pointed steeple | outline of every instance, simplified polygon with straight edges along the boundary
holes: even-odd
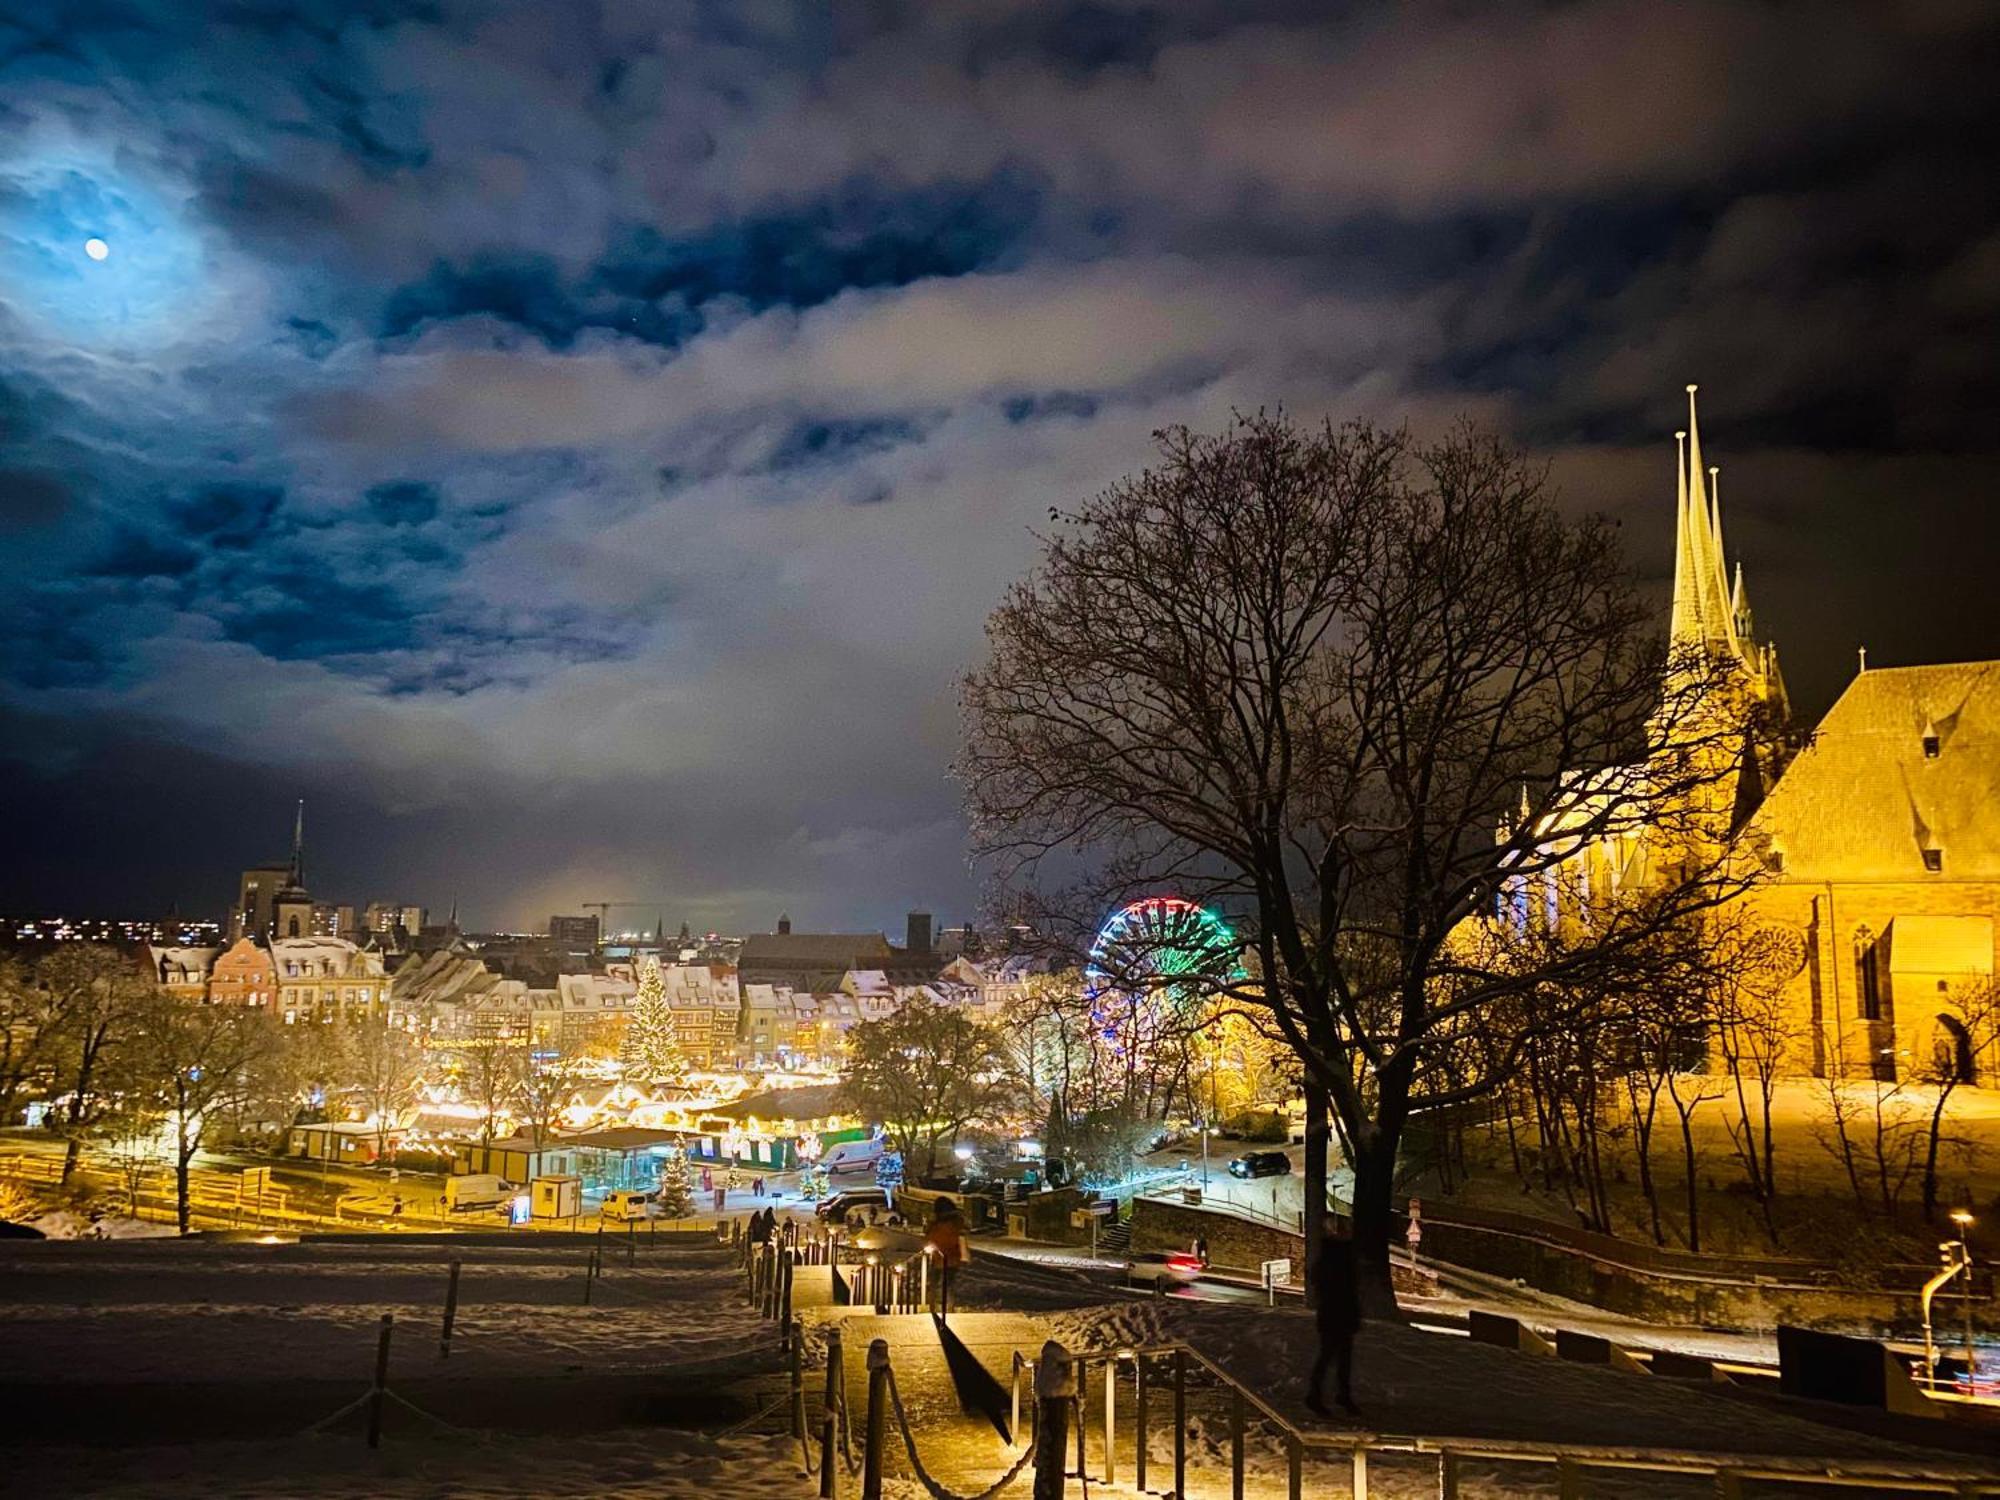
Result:
[[[288,878],[288,884],[293,887],[303,888],[303,798],[297,801],[295,816],[295,824]]]
[[[1695,399],[1696,386],[1688,385],[1689,425],[1684,433],[1677,433],[1677,526],[1675,575],[1670,641],[1677,652],[1691,648],[1741,657],[1721,540],[1719,501],[1710,482],[1719,471],[1703,467]]]

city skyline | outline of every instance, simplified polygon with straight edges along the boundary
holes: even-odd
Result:
[[[226,907],[239,870],[280,858],[293,801],[313,807],[316,894],[459,904],[467,926],[521,928],[596,900],[641,897],[704,929],[877,928],[914,906],[969,919],[980,896],[947,763],[958,739],[952,680],[977,657],[984,615],[1033,556],[1032,526],[1151,459],[1150,429],[1176,420],[1214,431],[1233,407],[1408,420],[1425,431],[1471,414],[1549,458],[1568,505],[1613,513],[1664,611],[1672,551],[1672,442],[1685,382],[1697,381],[1731,526],[1803,723],[1816,722],[1855,668],[2000,657],[1983,575],[2000,542],[1991,506],[2000,197],[1978,149],[1996,30],[1976,9],[1644,10],[1605,3],[1485,18],[1419,8],[1380,25],[1269,6],[1129,17],[924,9],[858,22],[751,25],[560,5],[490,23],[448,5],[255,23],[139,6],[114,21],[17,6],[0,72],[0,625],[0,809],[11,843],[0,908],[129,913]]]

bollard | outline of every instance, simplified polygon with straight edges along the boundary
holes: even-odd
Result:
[[[863,1462],[862,1500],[881,1500],[883,1453],[886,1442],[889,1364],[889,1349],[886,1340],[877,1338],[871,1342],[867,1358],[867,1366],[869,1377]]]
[[[1351,1453],[1351,1478],[1350,1485],[1352,1500],[1369,1500],[1370,1491],[1369,1484],[1368,1450],[1357,1443]],[[1579,1500],[1582,1494],[1580,1487],[1576,1492]]]
[[[827,1331],[827,1361],[823,1403],[821,1439],[821,1466],[819,1496],[824,1500],[836,1500],[838,1456],[836,1450],[837,1414],[845,1399],[842,1337],[838,1325],[831,1325]]]
[[[1115,1482],[1115,1404],[1117,1359],[1115,1355],[1108,1355],[1105,1360],[1104,1371],[1104,1411],[1103,1416],[1105,1476],[1104,1481],[1107,1485]]]
[[[591,1305],[593,1285],[595,1277],[595,1264],[594,1255],[587,1254],[585,1267],[586,1277],[583,1302],[587,1306]]]
[[[779,1268],[780,1284],[779,1296],[780,1304],[779,1312],[787,1327],[796,1328],[793,1317],[794,1251],[788,1246],[780,1256]]]
[[[393,1323],[393,1315],[384,1313],[381,1317],[374,1381],[369,1397],[367,1427],[367,1443],[370,1450],[379,1448]]]
[[[1231,1456],[1231,1500],[1244,1500],[1245,1474],[1244,1460],[1245,1400],[1241,1387],[1232,1385],[1230,1444]]]
[[[802,1361],[802,1329],[797,1323],[788,1323],[789,1335],[788,1361],[792,1436],[803,1444],[807,1438],[807,1426]]]
[[[440,1341],[439,1358],[448,1358],[455,1322],[461,1270],[461,1262],[455,1259],[449,1263],[449,1275]]]
[[[1184,1350],[1176,1348],[1173,1355],[1174,1490],[1175,1497],[1184,1497],[1186,1492],[1186,1355]]]
[[[1034,1467],[1033,1500],[1062,1500],[1065,1484],[1066,1423],[1077,1394],[1077,1383],[1069,1354],[1059,1342],[1046,1341],[1036,1368],[1035,1384],[1037,1444]]]
[[[628,1269],[635,1265],[636,1249],[636,1222],[628,1220],[628,1244],[627,1249]]]
[[[1149,1384],[1147,1356],[1142,1352],[1135,1352],[1135,1486],[1140,1493],[1146,1492],[1148,1449]]]
[[[1287,1435],[1287,1500],[1303,1500],[1303,1449],[1300,1437],[1295,1432]]]

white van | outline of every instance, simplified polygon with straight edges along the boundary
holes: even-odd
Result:
[[[818,1165],[831,1176],[868,1171],[872,1171],[883,1154],[883,1141],[878,1139],[841,1142],[827,1149]]]
[[[463,1174],[446,1178],[444,1186],[444,1200],[447,1211],[453,1213],[498,1208],[518,1192],[516,1187],[500,1177],[492,1174]]]
[[[600,1216],[606,1220],[620,1222],[649,1219],[653,1212],[654,1195],[648,1192],[633,1190],[614,1190],[606,1193],[601,1203]]]

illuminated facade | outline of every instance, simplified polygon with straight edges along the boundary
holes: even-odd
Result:
[[[1691,387],[1689,425],[1680,445],[1675,571],[1666,687],[1671,695],[1676,671],[1701,671],[1701,683],[1721,680],[1690,719],[1703,753],[1720,756],[1689,826],[1745,862],[1755,878],[1723,919],[1788,937],[1778,948],[1798,956],[1779,993],[1786,1034],[1780,1070],[1800,1075],[1986,1083],[1967,1027],[1992,1006],[2000,884],[2000,662],[1860,670],[1795,757],[1775,646],[1756,641],[1743,574],[1725,564],[1717,469],[1704,467]],[[1514,927],[1571,920],[1593,897],[1641,889],[1670,875],[1676,855],[1649,829],[1579,848],[1548,874],[1506,885],[1499,915]],[[1624,767],[1580,777],[1574,808],[1587,812],[1591,776],[1615,780],[1642,768]],[[1560,819],[1546,837],[1561,841]]]

